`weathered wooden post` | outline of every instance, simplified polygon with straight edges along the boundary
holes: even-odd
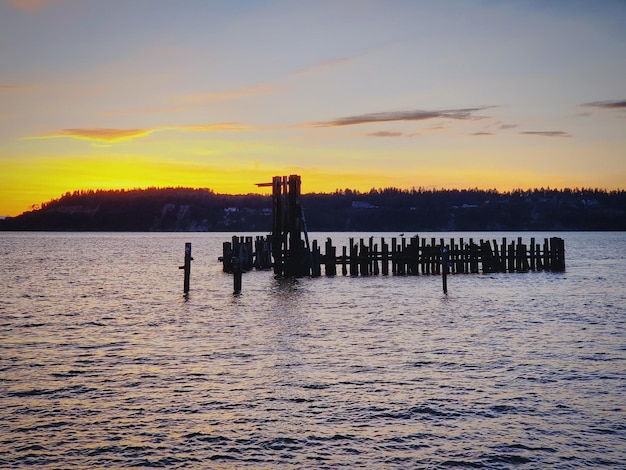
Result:
[[[320,251],[317,240],[313,240],[311,255],[311,277],[320,277],[321,275]]]
[[[379,245],[375,243],[373,246],[373,254],[372,258],[373,268],[373,274],[377,276],[380,272],[378,261],[379,257],[378,246]]]
[[[350,276],[354,276],[358,275],[358,264],[357,247],[354,243],[354,238],[350,238],[349,240],[350,246]]]
[[[185,249],[184,266],[179,266],[179,269],[184,269],[184,293],[187,294],[190,288],[190,272],[191,262],[193,259],[191,256],[191,243],[186,241],[185,245]]]
[[[370,269],[369,262],[369,250],[362,239],[360,239],[359,248],[359,268],[361,275],[370,275],[369,267]]]
[[[550,252],[548,242],[548,238],[544,239],[543,248],[543,261],[544,269],[548,271],[552,269],[550,256]]]
[[[447,247],[443,246],[442,249],[442,277],[443,287],[443,291],[447,296],[447,280],[448,268],[449,252]]]
[[[389,266],[388,262],[389,254],[389,247],[387,243],[385,242],[384,238],[381,238],[381,249],[382,253],[381,254],[382,274],[384,275],[388,275],[389,273]]]
[[[283,276],[285,267],[283,247],[284,245],[284,228],[285,210],[283,202],[283,179],[279,176],[274,176],[272,180],[272,200],[273,204],[272,211],[272,255],[274,259],[274,274],[278,276]]]
[[[565,270],[564,249],[564,240],[558,237],[550,237],[550,270],[559,272]]]
[[[474,273],[474,274],[479,272],[479,266],[478,253],[479,255],[478,246],[474,242],[471,237],[469,240],[469,251],[470,269],[470,273]]]
[[[328,237],[326,242],[325,261],[325,272],[327,276],[333,276],[337,274],[336,265],[336,248],[332,244],[332,240]]]
[[[398,260],[397,239],[393,236],[391,239],[391,246],[392,274],[398,274]]]
[[[419,237],[416,235],[410,239],[408,247],[409,253],[409,263],[408,270],[409,274],[415,275],[419,275]]]
[[[530,258],[530,266],[529,266],[531,271],[535,271],[537,269],[536,267],[535,246],[535,238],[531,237],[529,246],[530,250],[529,256]]]
[[[426,238],[422,238],[420,244],[421,266],[421,270],[422,274],[428,274],[427,263],[427,261]]]
[[[232,272],[232,254],[233,256],[232,243],[230,242],[223,242],[223,253],[221,259],[223,263],[223,271],[227,273]]]
[[[369,274],[377,274],[375,267],[374,267],[376,255],[375,249],[375,245],[373,242],[374,237],[370,236],[369,240],[368,253],[368,266]]]
[[[496,272],[496,264],[489,240],[485,241],[481,240],[480,242],[481,246],[480,250],[482,262],[482,267],[483,273],[491,273]]]
[[[457,252],[456,248],[455,239],[451,236],[449,243],[449,255],[450,271],[448,271],[452,274],[456,274],[456,256]]]
[[[233,265],[233,270],[234,290],[234,294],[240,294],[242,287],[242,265],[241,260],[238,256],[234,256],[232,261]]]
[[[513,272],[515,271],[515,242],[516,241],[512,240],[508,247],[507,258],[508,272],[512,273]]]

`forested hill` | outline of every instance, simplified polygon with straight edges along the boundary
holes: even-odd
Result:
[[[547,189],[523,190],[501,193],[494,190],[403,190],[389,188],[363,192],[344,190],[329,194],[305,194],[301,198],[309,231],[448,231],[471,230],[626,230],[626,191],[607,191],[594,189],[558,190]],[[0,220],[0,230],[91,231],[220,231],[239,232],[246,231],[269,232],[271,228],[271,197],[267,195],[223,195],[204,189],[175,188],[105,191],[77,191],[48,202],[21,215]]]

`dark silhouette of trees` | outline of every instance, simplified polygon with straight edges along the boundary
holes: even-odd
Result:
[[[311,193],[302,195],[302,202],[309,231],[375,231],[532,230],[626,230],[626,190],[609,191],[589,188],[559,189],[541,188],[503,192],[476,189],[439,189],[413,188],[409,190],[389,187],[362,192],[349,189],[337,190],[333,193]],[[271,196],[258,194],[236,195],[217,194],[210,189],[160,188],[151,187],[146,189],[116,190],[84,190],[68,192],[58,198],[33,206],[33,210],[0,221],[0,230],[144,231],[246,231],[269,232],[271,228]]]

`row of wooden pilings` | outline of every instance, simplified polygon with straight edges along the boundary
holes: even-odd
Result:
[[[362,238],[356,244],[354,238],[349,238],[349,247],[342,247],[342,254],[337,256],[337,248],[328,237],[323,255],[316,239],[312,243],[310,261],[310,275],[314,277],[321,276],[321,267],[324,266],[327,277],[337,275],[337,266],[341,266],[341,274],[347,276],[388,274],[400,275],[441,274],[443,279],[443,291],[447,293],[447,274],[543,271],[565,271],[565,257],[564,240],[558,237],[545,238],[542,243],[536,243],[533,236],[528,245],[524,244],[521,237],[509,242],[503,236],[500,246],[494,238],[493,243],[481,239],[477,245],[471,237],[466,243],[463,238],[451,238],[448,244],[441,238],[432,237],[429,244],[426,239],[415,236],[409,239],[392,237],[390,246],[382,237],[380,244],[374,243],[374,237]],[[223,243],[223,254],[219,259],[223,264],[223,272],[234,273],[234,293],[241,292],[242,273],[251,269],[270,269],[275,266],[272,257],[272,241],[270,235],[266,237],[259,236],[253,241],[253,237],[232,237],[232,241]],[[184,270],[184,294],[188,294],[190,285],[191,257],[191,243],[185,243],[184,265],[179,267]]]
[[[450,274],[543,271],[565,271],[564,240],[558,237],[545,238],[541,244],[533,237],[528,244],[523,243],[522,237],[509,241],[504,237],[500,240],[480,240],[476,244],[472,238],[450,238],[447,244],[444,239],[412,237],[392,237],[389,244],[383,237],[376,244],[373,237],[362,238],[357,242],[351,237],[348,246],[343,246],[340,254],[330,238],[326,240],[323,255],[316,239],[312,243],[310,257],[310,275],[316,277],[322,275],[322,265],[327,276],[338,275],[338,266],[342,275],[414,275],[441,274],[445,255],[447,269]],[[274,265],[271,250],[271,235],[266,237],[233,237],[231,242],[223,243],[223,254],[220,258],[225,272],[247,271],[251,269],[271,269]]]

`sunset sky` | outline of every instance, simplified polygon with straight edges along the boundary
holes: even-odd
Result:
[[[302,174],[304,192],[331,192],[339,188],[366,190],[379,187],[474,188],[509,190],[514,188],[571,187],[626,189],[626,2],[622,0],[510,0],[320,0],[310,1],[288,0],[0,0],[0,215],[14,215],[73,190],[177,186],[210,188],[219,193],[259,192],[253,183],[269,181],[273,175]]]

